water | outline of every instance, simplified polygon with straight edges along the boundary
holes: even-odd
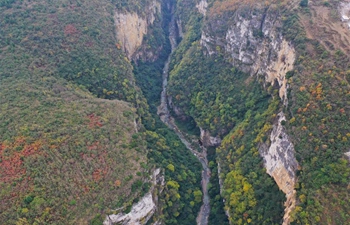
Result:
[[[202,174],[202,181],[201,181],[203,197],[203,203],[201,207],[200,211],[197,217],[197,225],[207,225],[210,212],[210,200],[207,188],[210,178],[210,170],[208,166],[207,154],[207,150],[203,146],[201,152],[196,151],[191,145],[189,140],[187,140],[183,132],[179,130],[169,112],[166,92],[167,88],[168,79],[169,71],[169,65],[171,58],[170,54],[165,64],[163,71],[163,77],[161,97],[161,103],[158,108],[157,113],[160,117],[161,121],[165,124],[171,129],[174,130],[177,135],[187,148],[195,155],[202,165],[203,169]],[[176,41],[176,28],[174,16],[172,17],[169,28],[169,38],[171,45],[171,53],[174,51],[177,46]]]

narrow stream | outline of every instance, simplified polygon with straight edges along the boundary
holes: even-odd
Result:
[[[170,54],[165,64],[163,71],[163,79],[161,97],[161,103],[158,108],[157,113],[160,117],[161,121],[165,124],[171,129],[174,130],[177,135],[184,144],[197,158],[201,162],[203,169],[202,174],[202,178],[201,185],[202,183],[203,203],[199,213],[197,217],[197,225],[207,225],[210,212],[210,200],[207,188],[210,178],[210,170],[208,166],[207,154],[207,150],[203,146],[201,152],[196,151],[191,145],[189,140],[187,140],[183,132],[179,130],[175,123],[174,118],[172,118],[169,112],[166,92],[168,80],[169,70],[169,65],[171,58]],[[175,19],[173,15],[169,27],[169,38],[171,45],[171,54],[174,51],[177,46],[176,41],[176,30]]]

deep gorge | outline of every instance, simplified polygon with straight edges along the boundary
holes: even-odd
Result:
[[[350,47],[349,12],[350,6],[348,0],[309,1],[305,0],[269,0],[265,1],[207,0],[4,0],[0,5],[0,224],[13,225],[46,224],[85,224],[206,225],[219,224],[244,225],[350,224],[350,168],[349,164],[350,118],[350,70],[349,59]]]

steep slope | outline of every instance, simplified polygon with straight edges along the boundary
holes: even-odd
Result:
[[[1,98],[0,129],[1,139],[0,158],[1,211],[0,220],[6,224],[10,224],[39,221],[54,224],[66,223],[84,224],[109,207],[126,206],[131,203],[134,198],[139,195],[147,160],[142,153],[146,151],[141,142],[135,126],[135,111],[130,104],[116,100],[107,100],[97,99],[75,86],[48,76],[41,81],[21,78],[13,78],[1,79]]]
[[[130,59],[148,60],[135,67],[136,75],[141,68],[154,60],[162,68],[162,56],[167,54],[167,22],[170,17],[172,3],[156,1],[84,1],[33,1],[7,1],[1,4],[0,72],[1,96],[1,197],[1,223],[10,224],[45,223],[56,224],[101,224],[105,217],[113,213],[127,214],[146,199],[151,197],[156,206],[148,213],[144,211],[136,213],[148,215],[138,221],[143,224],[149,219],[150,223],[183,224],[193,224],[200,206],[200,164],[179,140],[175,134],[151,116],[146,100],[136,84]],[[122,15],[132,15],[145,22],[146,28],[132,47],[135,54],[130,54],[119,38],[122,30],[119,20]],[[165,169],[157,170],[166,179],[158,188],[149,188],[149,174],[155,166]],[[145,92],[146,96],[154,96],[154,93]],[[157,70],[150,77],[162,72]],[[115,99],[125,100],[130,103],[123,102]],[[153,104],[154,99],[148,99]]]
[[[179,21],[189,21],[180,27],[185,33],[172,62],[168,93],[172,101],[174,112],[180,119],[193,118],[200,129],[216,137],[223,138],[222,144],[216,150],[222,188],[222,195],[226,201],[225,208],[231,224],[255,223],[260,224],[289,224],[293,222],[303,224],[345,224],[349,222],[347,202],[340,200],[348,197],[349,169],[344,153],[348,152],[349,112],[347,105],[349,101],[348,66],[349,57],[345,54],[349,47],[346,41],[350,31],[346,29],[347,21],[340,22],[346,3],[331,2],[321,3],[314,0],[308,9],[307,1],[298,2],[274,1],[255,2],[247,1],[241,2],[240,1],[208,1],[208,5],[199,1],[190,9],[186,8],[178,12]],[[190,10],[196,11],[206,17],[198,15],[188,15]],[[287,198],[285,201],[276,188],[283,191]],[[275,179],[268,179],[266,172]],[[342,197],[335,197],[336,192]]]
[[[208,224],[350,224],[349,184],[350,170],[348,159],[350,134],[349,118],[350,86],[348,10],[349,1],[303,1],[171,0],[108,0],[96,1],[8,0],[0,3],[0,220],[3,224],[102,224],[120,223],[161,224],[195,224],[200,207],[205,201],[205,217],[209,214]],[[162,74],[169,72],[169,82],[162,96],[162,103],[171,109],[172,122],[175,132],[164,125],[156,114],[162,90]],[[199,158],[207,154],[208,162],[204,160],[205,174],[201,184],[201,166],[194,154]],[[178,46],[172,55],[169,35]],[[207,224],[207,219],[199,217],[197,224]],[[169,33],[169,24],[172,20],[173,33]]]
[[[1,4],[0,71],[1,100],[0,131],[1,160],[0,164],[1,206],[0,220],[2,224],[48,223],[53,224],[87,224],[90,220],[102,222],[102,215],[111,208],[120,207],[128,208],[148,187],[147,181],[148,171],[145,145],[142,135],[138,133],[140,117],[135,113],[143,107],[147,108],[141,97],[136,96],[137,91],[132,72],[132,67],[122,51],[116,45],[114,21],[114,5],[108,1],[90,1],[86,3],[66,1],[9,1]],[[118,98],[135,104],[114,100],[104,100]]]

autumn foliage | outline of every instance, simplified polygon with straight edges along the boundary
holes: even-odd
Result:
[[[221,1],[215,1],[212,8],[210,10],[210,14],[212,15],[219,14],[219,15],[225,12],[231,11],[235,11],[238,7],[243,6],[247,6],[252,7],[252,6],[256,7],[260,5],[263,6],[267,6],[273,4],[279,3],[283,3],[286,1],[282,0],[247,0],[243,1],[239,0],[225,0]]]
[[[42,153],[40,150],[42,145],[41,141],[37,141],[33,143],[26,143],[25,137],[18,137],[14,143],[7,143],[5,142],[0,144],[0,182],[9,183],[21,177],[26,174],[26,170],[23,165],[24,158],[33,156],[33,155]]]
[[[66,25],[68,26],[65,26],[64,30],[64,34],[67,35],[73,35],[78,33],[78,31],[74,25],[70,24]]]

